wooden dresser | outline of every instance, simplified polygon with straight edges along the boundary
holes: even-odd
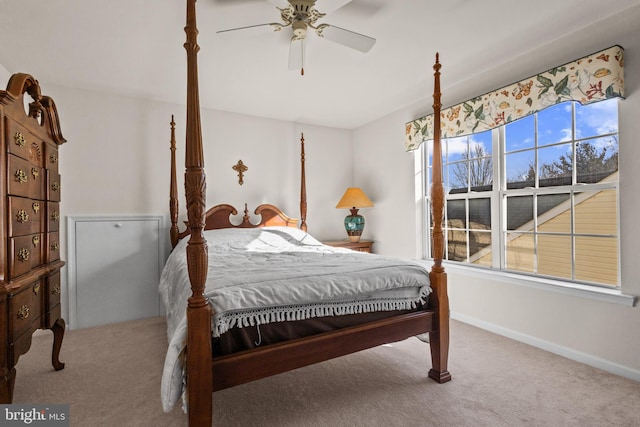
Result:
[[[362,252],[371,253],[372,249],[373,241],[365,240],[361,240],[358,242],[351,242],[348,240],[339,240],[323,241],[322,243],[330,246],[337,247],[347,248],[353,250]]]
[[[51,329],[54,335],[52,363],[55,370],[63,369],[65,365],[58,360],[66,323],[61,317],[60,298],[60,270],[65,264],[60,259],[59,229],[60,221],[60,176],[58,172],[58,146],[66,141],[61,134],[57,110],[52,99],[42,95],[37,81],[28,74],[14,74],[9,80],[6,91],[0,91],[0,167],[2,171],[0,194],[0,296],[0,404],[11,403],[16,373],[15,366],[20,356],[30,349],[33,332],[39,329]]]

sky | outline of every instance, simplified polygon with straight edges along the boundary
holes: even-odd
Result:
[[[571,153],[573,137],[572,114],[572,102],[565,102],[548,108],[538,113],[537,151],[536,146],[535,117],[531,115],[505,125],[505,145],[507,168],[507,180],[517,181],[529,170],[529,165],[534,163],[536,150],[538,155],[538,164],[551,164],[563,155],[570,157]],[[618,97],[583,106],[574,102],[576,120],[575,139],[579,141],[586,137],[584,141],[595,145],[599,150],[608,146],[608,153],[617,151],[617,137],[592,138],[605,134],[618,133]],[[492,153],[491,130],[474,135],[447,139],[446,155],[450,163],[463,159],[468,143],[473,157],[477,146],[481,147],[482,151],[488,155]]]

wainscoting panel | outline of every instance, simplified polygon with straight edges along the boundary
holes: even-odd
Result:
[[[68,238],[68,272],[69,324],[70,330],[157,316],[163,314],[158,291],[158,284],[162,268],[168,254],[166,220],[165,216],[69,216],[67,224]]]

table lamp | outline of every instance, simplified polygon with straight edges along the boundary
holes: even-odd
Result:
[[[374,205],[361,189],[356,187],[349,187],[346,191],[336,206],[337,209],[345,208],[350,209],[350,215],[345,217],[344,223],[346,231],[351,242],[359,242],[365,223],[364,217],[358,214],[358,209],[361,208],[373,207]]]

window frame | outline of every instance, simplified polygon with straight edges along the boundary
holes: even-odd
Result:
[[[469,263],[469,233],[471,229],[469,221],[469,210],[466,209],[467,260],[463,262],[448,260],[448,241],[447,210],[445,206],[444,224],[445,240],[445,262],[448,269],[468,271],[476,271],[480,274],[499,274],[512,280],[516,278],[525,282],[546,286],[550,285],[559,289],[578,290],[589,293],[601,293],[609,297],[613,295],[620,296],[623,303],[628,304],[628,298],[621,294],[620,190],[619,181],[583,184],[577,182],[576,147],[581,142],[605,136],[619,135],[619,125],[616,132],[576,139],[576,107],[572,105],[572,137],[567,141],[561,141],[555,144],[572,143],[573,175],[571,185],[540,187],[538,174],[536,174],[536,186],[527,188],[515,189],[507,189],[507,169],[505,163],[506,156],[518,151],[506,152],[505,125],[491,130],[491,157],[493,164],[493,176],[492,187],[490,191],[474,193],[468,184],[468,191],[455,194],[445,193],[446,200],[464,200],[466,205],[473,198],[489,198],[491,207],[491,243],[493,255],[490,267]],[[571,228],[568,236],[571,240],[572,256],[571,279],[541,275],[534,272],[530,273],[507,269],[506,242],[507,231],[506,222],[507,197],[524,195],[535,197],[539,195],[565,193],[569,195],[571,214]],[[604,237],[615,237],[617,249],[616,259],[617,283],[614,285],[576,280],[575,257],[575,237],[584,234],[575,232],[574,220],[575,194],[593,190],[614,190],[616,198],[616,236],[609,235]],[[430,259],[431,247],[431,209],[430,182],[431,174],[430,144],[424,143],[417,152],[421,162],[416,162],[417,172],[422,175],[420,192],[422,212],[421,218],[422,226],[421,239],[423,258]],[[542,147],[546,148],[552,144],[534,144],[535,166],[538,171],[538,150]],[[538,132],[537,113],[535,117],[535,132]],[[534,234],[543,235],[547,233],[535,229]],[[444,150],[447,146],[447,139],[443,139]],[[615,104],[619,111],[620,102]],[[443,167],[445,173],[446,162]]]

